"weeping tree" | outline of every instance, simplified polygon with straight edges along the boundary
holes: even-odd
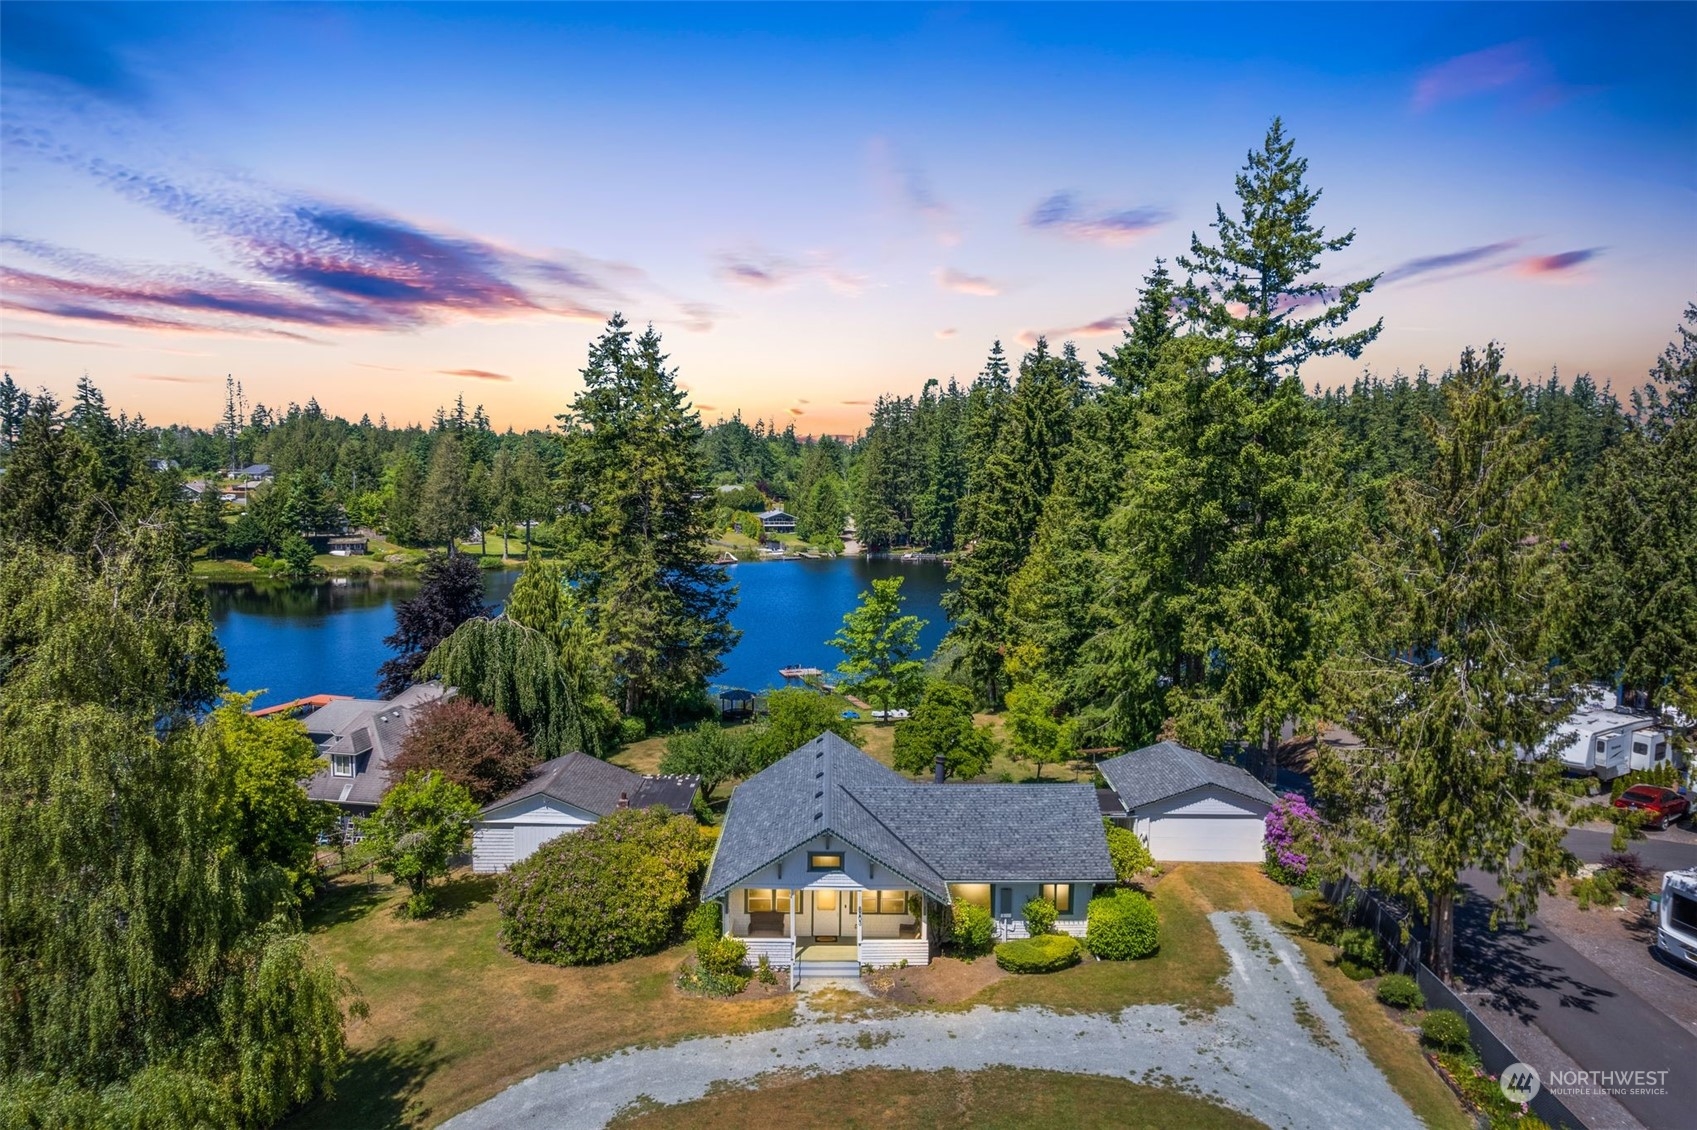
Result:
[[[1454,907],[1459,873],[1471,867],[1496,873],[1505,891],[1497,910],[1523,921],[1562,870],[1565,802],[1558,759],[1526,759],[1562,716],[1550,706],[1568,691],[1572,669],[1550,663],[1563,595],[1556,540],[1548,533],[1561,474],[1500,371],[1501,352],[1493,345],[1480,357],[1470,349],[1443,388],[1447,420],[1432,426],[1438,457],[1426,481],[1401,480],[1392,491],[1388,524],[1354,560],[1358,597],[1356,643],[1337,666],[1341,701],[1362,744],[1347,749],[1323,745],[1315,780],[1346,864],[1370,884],[1422,907],[1430,927],[1428,964],[1442,978],[1453,971]]]
[[[217,694],[222,656],[171,520],[99,535],[91,555],[76,558],[23,540],[0,540],[0,874],[0,1126],[270,1126],[295,1104],[326,1093],[344,1061],[341,984],[330,964],[314,954],[295,924],[287,862],[252,848],[251,757],[230,755],[226,727],[198,720]]]
[[[467,620],[433,650],[418,671],[423,678],[439,678],[468,697],[505,715],[545,760],[578,750],[600,758],[612,752],[618,716],[605,691],[609,679],[597,636],[558,566],[531,557],[501,616]]]

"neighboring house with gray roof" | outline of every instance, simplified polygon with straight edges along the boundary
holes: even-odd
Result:
[[[991,909],[1002,937],[1024,936],[1023,905],[1034,896],[1050,898],[1060,911],[1055,928],[1081,937],[1094,884],[1115,881],[1095,789],[1085,784],[918,784],[888,769],[836,735],[826,732],[735,788],[702,894],[703,901],[720,901],[727,933],[745,941],[752,961],[764,955],[774,967],[793,967],[798,976],[858,976],[861,965],[927,964],[934,947],[930,913],[961,900]]]
[[[343,810],[342,826],[351,830],[351,819],[372,814],[390,784],[386,770],[390,761],[398,752],[420,708],[443,698],[448,692],[438,683],[424,683],[413,686],[390,700],[332,698],[301,718],[306,731],[326,758],[325,764],[305,783],[307,794],[311,799],[333,803]]]
[[[779,507],[761,512],[757,515],[766,534],[776,534],[781,533],[794,534],[796,526],[796,518]]]
[[[485,807],[473,830],[473,870],[480,873],[502,872],[531,855],[539,846],[561,834],[578,831],[619,809],[661,806],[678,815],[691,812],[700,777],[676,775],[645,776],[578,751],[535,766],[521,787]]]
[[[1172,741],[1165,741],[1101,762],[1098,768],[1124,810],[1115,821],[1133,829],[1159,861],[1260,862],[1264,859],[1264,818],[1278,797],[1249,772]]]

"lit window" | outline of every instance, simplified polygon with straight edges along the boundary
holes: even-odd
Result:
[[[1056,908],[1057,912],[1063,914],[1071,912],[1071,884],[1042,884],[1040,888],[1041,898],[1050,901]]]
[[[354,777],[354,758],[350,755],[332,755],[332,761],[333,775],[337,777]]]
[[[791,893],[789,889],[746,889],[745,894],[745,910],[750,913],[778,912],[787,913],[790,909],[790,899]]]
[[[823,871],[840,870],[843,866],[843,856],[839,853],[810,853],[809,858],[809,871]]]
[[[903,890],[888,890],[884,891],[864,891],[861,896],[861,909],[864,914],[905,914],[907,909],[907,892]]]
[[[949,888],[951,898],[956,901],[979,906],[986,910],[991,910],[991,887],[987,884],[951,884]]]

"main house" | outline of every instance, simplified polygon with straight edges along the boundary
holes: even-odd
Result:
[[[1172,741],[1165,741],[1101,762],[1098,768],[1122,811],[1106,813],[1138,835],[1158,861],[1259,862],[1263,860],[1264,820],[1278,797],[1249,772]]]
[[[751,961],[765,956],[774,967],[793,967],[796,976],[858,976],[861,965],[927,964],[935,948],[934,913],[959,901],[978,904],[993,912],[1000,937],[1024,936],[1023,906],[1031,897],[1048,897],[1060,911],[1055,928],[1079,936],[1085,931],[1087,905],[1096,884],[1115,881],[1095,790],[1086,784],[918,784],[891,771],[833,733],[823,734],[735,788],[701,898],[720,901],[725,932],[747,943]]]
[[[420,709],[443,698],[448,693],[439,682],[416,684],[388,701],[322,696],[297,702],[314,708],[301,719],[306,730],[327,761],[305,784],[309,798],[336,804],[342,811],[343,832],[351,831],[353,818],[371,815],[390,785],[387,769],[390,761],[398,752]]]
[[[620,809],[661,806],[676,814],[690,813],[701,779],[692,775],[644,776],[580,752],[573,752],[535,766],[518,789],[486,806],[473,829],[473,871],[480,873],[502,872],[531,855],[541,845],[561,834],[575,832]]]

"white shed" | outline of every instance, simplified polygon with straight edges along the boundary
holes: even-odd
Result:
[[[1278,798],[1250,773],[1169,740],[1104,762],[1098,767],[1125,811],[1119,822],[1128,826],[1146,843],[1155,859],[1170,862],[1261,862],[1264,858],[1264,817]]]
[[[578,831],[618,809],[662,806],[675,813],[689,813],[700,781],[694,776],[645,776],[581,753],[571,753],[535,767],[523,787],[485,807],[473,830],[473,871],[480,873],[502,872],[531,855],[544,843],[562,834]]]

